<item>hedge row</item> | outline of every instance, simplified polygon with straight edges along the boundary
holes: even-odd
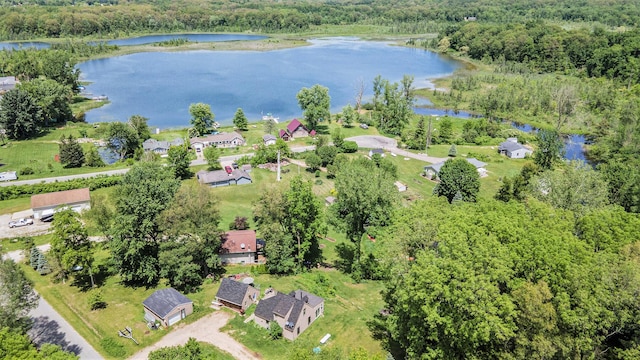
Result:
[[[115,175],[111,176],[103,175],[90,178],[75,179],[61,182],[43,183],[28,185],[19,185],[3,187],[0,187],[0,200],[6,200],[29,196],[36,194],[46,193],[83,188],[88,187],[92,190],[113,186],[120,184],[122,177],[121,175]]]

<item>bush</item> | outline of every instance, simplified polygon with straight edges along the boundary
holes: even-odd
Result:
[[[315,173],[315,177],[318,178],[322,175],[321,174],[320,170],[316,170]]]
[[[358,146],[356,142],[354,141],[344,141],[341,147],[342,152],[347,153],[353,153],[357,152],[358,148]]]
[[[91,310],[95,310],[107,308],[107,304],[104,300],[104,298],[101,290],[92,290],[88,298],[88,303],[90,307]]]
[[[19,170],[19,175],[29,175],[34,174],[34,170],[30,167],[25,167]]]
[[[98,176],[93,178],[81,179],[75,179],[63,182],[43,183],[28,185],[18,185],[4,187],[0,187],[0,200],[14,199],[38,194],[89,187],[91,191],[101,188],[113,186],[120,184],[122,176],[118,175],[113,176]]]
[[[276,340],[281,338],[282,336],[282,329],[280,325],[279,325],[277,321],[271,321],[269,324],[269,333],[272,340]]]
[[[316,179],[315,181],[315,185],[322,185],[323,183],[324,182],[320,179]]]
[[[119,343],[114,339],[110,337],[104,337],[100,342],[100,344],[107,354],[113,357],[122,358],[126,355],[126,351],[123,345]]]
[[[457,149],[455,144],[452,144],[449,150],[448,155],[450,157],[456,157],[457,155]]]

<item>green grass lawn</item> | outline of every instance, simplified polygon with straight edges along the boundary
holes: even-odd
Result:
[[[127,357],[145,347],[154,343],[166,334],[181,325],[156,331],[150,331],[146,325],[142,303],[156,288],[133,288],[122,285],[118,275],[107,276],[99,288],[102,292],[107,305],[105,309],[91,311],[88,302],[89,292],[83,291],[78,287],[73,285],[73,280],[69,280],[65,283],[56,283],[52,282],[51,276],[40,276],[31,267],[23,265],[28,277],[34,282],[36,290],[102,355],[106,358],[119,358],[110,355],[108,351],[100,344],[104,338],[112,338],[125,352]],[[215,296],[219,283],[202,285],[200,292],[187,295],[194,303],[194,313],[179,324],[190,323],[211,312],[210,303]],[[97,265],[102,271],[96,275],[96,280],[108,274],[108,252],[104,249],[97,253]],[[130,340],[118,337],[118,331],[127,326],[131,327],[135,338],[141,345],[137,345]],[[160,284],[157,288],[164,288],[166,285]]]
[[[383,286],[380,282],[369,282],[356,284],[346,275],[334,270],[326,270],[318,269],[311,272],[295,276],[283,277],[277,277],[269,275],[253,275],[262,292],[268,287],[272,287],[281,292],[286,293],[297,289],[301,289],[315,293],[325,298],[325,315],[317,320],[293,342],[283,339],[275,341],[269,339],[268,331],[257,326],[252,322],[244,324],[245,317],[238,315],[223,328],[250,349],[261,354],[266,359],[283,359],[296,348],[302,348],[311,349],[320,345],[319,341],[325,334],[330,333],[331,338],[325,347],[337,347],[343,350],[354,349],[362,347],[371,353],[384,354],[378,342],[372,339],[366,323],[376,313],[382,308],[383,302],[380,293]],[[326,285],[320,285],[319,277],[326,280]]]

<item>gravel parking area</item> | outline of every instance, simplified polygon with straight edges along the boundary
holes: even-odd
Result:
[[[34,224],[21,227],[11,228],[10,229],[8,225],[11,220],[12,214],[5,214],[0,216],[0,238],[14,238],[24,236],[34,236],[43,234],[48,232],[51,225],[51,222],[46,223],[38,220],[34,220]]]

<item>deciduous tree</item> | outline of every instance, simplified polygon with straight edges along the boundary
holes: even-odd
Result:
[[[116,190],[116,216],[111,232],[111,239],[109,244],[114,264],[125,283],[135,285],[154,285],[159,280],[159,243],[161,239],[161,225],[158,220],[161,212],[169,206],[180,184],[169,169],[155,162],[145,162],[134,165],[123,177],[122,182]]]
[[[136,151],[141,145],[136,130],[127,124],[120,122],[113,122],[108,125],[107,134],[107,146],[118,155],[120,160],[133,156]]]
[[[438,176],[440,181],[433,190],[434,195],[446,197],[449,202],[452,202],[457,193],[460,193],[463,201],[474,202],[480,189],[479,175],[475,166],[470,163],[465,159],[448,159],[441,168]]]
[[[53,221],[53,237],[51,241],[51,252],[57,261],[61,268],[61,272],[60,276],[64,279],[69,274],[75,271],[77,274],[89,274],[92,288],[94,284],[92,269],[94,258],[92,245],[88,237],[88,233],[86,229],[80,221],[76,212],[69,208],[57,212]]]
[[[189,110],[191,117],[191,124],[198,136],[206,135],[214,123],[214,115],[211,109],[210,105],[202,103],[195,103],[190,105]]]
[[[21,84],[17,87],[28,92],[41,109],[41,114],[42,118],[39,122],[47,126],[50,122],[59,123],[64,123],[73,119],[73,115],[70,106],[70,102],[73,92],[71,88],[54,80],[41,77]]]
[[[220,169],[222,168],[219,161],[220,153],[220,151],[216,146],[212,145],[207,147],[206,147],[203,152],[204,157],[208,165],[208,170],[213,170]]]
[[[313,130],[317,129],[318,123],[325,121],[331,121],[329,88],[317,84],[309,88],[302,88],[297,95],[298,102],[304,114],[306,125],[309,130]]]
[[[554,130],[541,130],[537,132],[536,140],[537,138],[538,147],[534,152],[534,163],[544,170],[552,169],[555,163],[561,159],[564,154],[564,144],[558,132]]]
[[[186,179],[192,176],[192,172],[189,170],[190,162],[190,152],[187,143],[184,144],[170,147],[168,153],[168,158],[169,166],[173,172],[175,177],[179,179]]]
[[[86,166],[93,167],[102,167],[106,165],[100,156],[100,155],[95,145],[91,144],[89,144],[89,148],[85,154],[85,162]]]
[[[39,297],[33,290],[31,281],[29,281],[24,273],[13,260],[1,258],[0,263],[0,328],[7,327],[13,329],[26,330],[28,325],[28,313],[38,305]],[[0,344],[4,343],[0,341]]]
[[[151,133],[148,124],[149,119],[140,115],[134,115],[129,118],[128,123],[129,125],[134,131],[137,135],[139,142],[143,142],[151,137]]]

